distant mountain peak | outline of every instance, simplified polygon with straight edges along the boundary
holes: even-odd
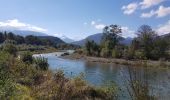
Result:
[[[68,36],[63,35],[60,37],[64,42],[69,43],[75,42],[74,41],[74,40],[67,37]]]
[[[24,30],[10,29],[1,29],[0,27],[0,31],[4,32],[2,31],[11,32],[12,32],[17,35],[25,36],[29,35],[40,36],[48,36],[48,34],[42,32],[32,31],[28,30]]]

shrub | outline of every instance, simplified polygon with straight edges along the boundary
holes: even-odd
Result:
[[[14,88],[15,84],[12,78],[11,78],[12,76],[9,70],[8,62],[9,62],[10,55],[4,52],[0,52],[0,99],[5,100],[5,99],[9,99],[10,96],[14,95],[15,91],[14,93],[15,86]]]
[[[31,53],[29,52],[24,52],[22,55],[21,60],[26,63],[33,63],[33,58]]]
[[[108,57],[112,55],[109,55],[109,50],[106,48],[102,48],[100,56],[101,55],[103,57]]]
[[[122,53],[121,50],[113,49],[112,52],[112,57],[115,58],[121,58],[122,57]]]
[[[17,49],[15,45],[11,44],[5,44],[3,47],[3,51],[9,52],[8,53],[16,56]]]
[[[135,58],[138,59],[147,59],[144,53],[140,51],[136,51],[135,54]]]
[[[43,57],[39,57],[35,58],[35,61],[34,61],[36,65],[36,69],[44,70],[48,70],[49,65],[47,59]]]

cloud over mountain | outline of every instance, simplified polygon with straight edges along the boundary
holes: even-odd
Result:
[[[0,28],[2,29],[6,29],[21,30],[27,30],[32,31],[43,32],[47,32],[47,29],[41,28],[42,27],[37,27],[37,26],[25,23],[21,22],[17,19],[12,19],[14,20],[9,20],[2,22],[1,20],[0,24]]]

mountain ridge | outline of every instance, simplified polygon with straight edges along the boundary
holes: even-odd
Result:
[[[91,35],[87,37],[84,39],[77,41],[71,43],[73,44],[81,46],[84,46],[86,41],[89,40],[94,40],[94,42],[97,42],[95,43],[100,44],[103,34],[104,33],[98,33]],[[130,37],[126,37],[128,38],[124,38],[121,42],[121,43],[126,45],[130,45],[132,40],[134,39]]]

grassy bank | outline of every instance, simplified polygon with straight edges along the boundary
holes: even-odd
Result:
[[[18,51],[22,52],[27,51],[29,51],[35,54],[36,52],[36,54],[45,53],[55,52],[58,50],[56,48],[49,46],[43,46],[33,45],[29,45],[23,44],[21,45],[17,45]]]
[[[170,62],[168,61],[163,61],[159,60],[161,61],[146,60],[132,60],[120,59],[110,58],[94,57],[86,56],[82,54],[76,53],[72,53],[74,54],[64,56],[61,58],[70,59],[82,59],[90,62],[94,62],[107,63],[111,63],[125,65],[140,66],[144,66],[159,68],[170,68]]]

